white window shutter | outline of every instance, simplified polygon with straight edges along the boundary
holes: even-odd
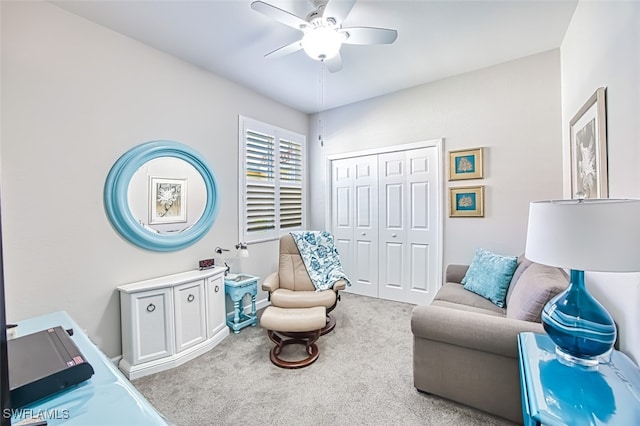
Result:
[[[263,182],[275,182],[275,137],[249,130],[245,132],[245,167],[247,180],[253,180]]]
[[[303,191],[304,175],[304,136],[240,116],[241,174],[241,200],[240,211],[242,215],[240,222],[240,239],[244,242],[256,242],[277,239],[282,233],[304,228],[304,195]]]
[[[279,140],[279,155],[280,163],[279,168],[280,186],[279,208],[280,230],[289,230],[293,228],[301,228],[303,216],[302,181],[302,144],[297,142],[281,139]]]

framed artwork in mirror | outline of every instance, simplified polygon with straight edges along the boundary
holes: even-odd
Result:
[[[607,144],[606,135],[606,95],[605,88],[601,87],[590,97],[570,121],[570,144],[571,198],[608,198]]]
[[[450,217],[484,217],[484,186],[470,186],[468,187],[463,187],[449,188],[450,198],[449,205],[450,203]]]
[[[177,179],[154,177],[150,177],[150,191],[149,224],[155,224],[178,223],[187,221],[187,198],[188,194],[187,187],[187,179]]]
[[[483,177],[483,148],[474,148],[476,149],[458,150],[449,152],[449,180],[482,179]]]

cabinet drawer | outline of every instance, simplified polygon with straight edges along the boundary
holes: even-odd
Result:
[[[176,332],[176,350],[179,352],[203,341],[207,339],[206,324],[205,293],[204,288],[205,279],[187,283],[175,287],[174,292]]]
[[[133,364],[141,363],[164,357],[174,353],[173,334],[171,289],[161,289],[132,295],[132,301],[132,332]]]

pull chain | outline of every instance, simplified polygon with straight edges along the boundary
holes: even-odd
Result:
[[[323,128],[321,115],[324,108],[324,61],[321,61],[319,84],[320,110],[318,116],[318,139],[322,148],[324,144],[322,135],[323,131]]]

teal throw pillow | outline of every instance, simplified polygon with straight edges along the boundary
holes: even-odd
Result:
[[[517,266],[517,256],[501,256],[484,249],[478,248],[471,264],[462,281],[465,289],[475,293],[489,300],[499,307],[505,307],[505,300],[509,285]]]

